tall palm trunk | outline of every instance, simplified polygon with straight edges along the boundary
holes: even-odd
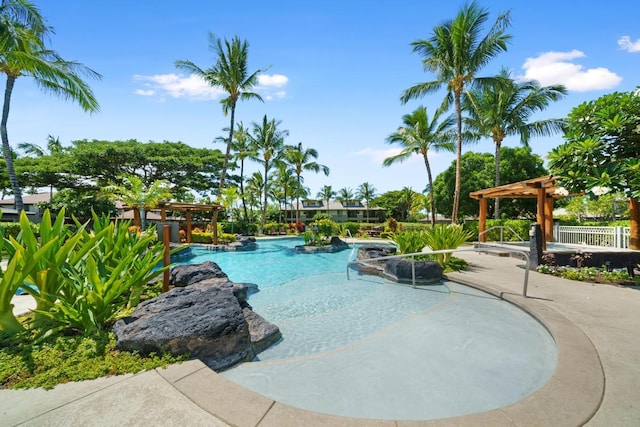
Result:
[[[242,201],[244,216],[244,221],[248,223],[248,215],[244,191],[244,174],[243,176],[244,168],[244,159],[245,158],[241,159],[240,184],[240,189],[242,197],[241,196]]]
[[[222,193],[222,189],[224,188],[224,182],[229,159],[230,155],[232,138],[234,129],[235,109],[235,102],[233,102],[231,107],[230,120],[230,126],[229,137],[228,137],[223,165],[220,176],[220,179],[218,189],[218,197],[220,197]],[[218,209],[215,209],[213,213],[212,220],[213,244],[216,245],[218,244],[217,220],[218,220]]]
[[[429,161],[426,155],[424,157],[425,166],[427,171],[429,187],[430,204],[431,218],[431,224],[433,228],[436,222],[435,215],[435,206],[433,186],[432,174]]]
[[[458,215],[461,186],[461,162],[462,140],[462,124],[461,101],[461,95],[459,91],[456,91],[454,95],[455,97],[455,106],[457,122],[457,134],[456,157],[456,168],[455,185],[453,206],[452,219],[453,224],[458,224]]]
[[[268,190],[267,192],[268,184],[268,178],[267,176],[269,168],[269,162],[267,159],[265,162],[264,186],[264,196],[262,210],[262,214],[260,230],[260,234],[264,234],[264,228],[266,220],[267,206]]]
[[[3,156],[7,166],[7,170],[14,195],[15,208],[19,212],[24,210],[24,206],[22,196],[22,192],[15,171],[13,162],[12,153],[8,138],[7,125],[11,95],[15,82],[16,78],[12,76],[8,75],[7,78],[4,99],[2,118],[0,124],[0,133],[2,140]]]
[[[500,186],[500,158],[501,140],[495,140],[495,187]],[[499,202],[500,198],[496,197],[494,203],[494,218],[499,220],[500,216],[500,209]]]
[[[299,201],[301,189],[300,175],[298,172],[297,177],[297,185],[296,204],[296,224],[298,223],[299,219],[299,212],[300,210]]]

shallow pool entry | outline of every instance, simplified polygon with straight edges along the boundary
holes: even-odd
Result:
[[[395,284],[378,277],[354,274],[347,280],[345,270],[350,253],[282,256],[279,261],[267,260],[270,270],[274,261],[282,271],[279,276],[272,270],[253,277],[268,277],[269,284],[257,283],[261,290],[248,299],[255,311],[280,327],[283,339],[257,356],[256,361],[242,364],[220,374],[245,387],[284,403],[318,412],[353,417],[403,420],[444,418],[489,410],[515,403],[545,385],[556,367],[557,349],[549,333],[533,318],[513,305],[480,291],[451,282],[414,288]],[[213,253],[206,257],[216,262],[220,255],[226,255],[219,264],[234,282],[252,282],[249,264],[244,256],[244,267],[233,268],[233,254]],[[271,251],[253,258],[258,264],[279,251]],[[265,263],[255,267],[265,270]],[[285,242],[284,247],[298,242]]]

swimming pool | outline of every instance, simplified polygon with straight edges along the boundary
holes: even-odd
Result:
[[[257,283],[261,291],[250,296],[249,302],[256,312],[280,327],[283,337],[280,342],[259,354],[256,361],[242,364],[220,374],[243,386],[287,404],[319,412],[352,417],[405,420],[442,418],[484,411],[511,404],[534,392],[547,382],[555,368],[557,352],[553,339],[536,320],[512,305],[480,291],[451,282],[415,288],[393,283],[379,277],[353,274],[348,281],[345,272],[346,264],[354,255],[354,249],[332,254],[294,254],[291,247],[302,242],[298,239],[259,241],[259,251],[234,253],[194,251],[198,256],[188,262],[195,263],[211,260],[219,264],[232,281]]]

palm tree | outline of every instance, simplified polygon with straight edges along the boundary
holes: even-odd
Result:
[[[41,88],[51,93],[76,102],[86,111],[91,112],[98,111],[99,106],[89,86],[83,81],[82,77],[101,78],[99,74],[81,64],[64,60],[55,51],[47,49],[44,42],[52,32],[51,28],[47,27],[37,8],[28,0],[7,0],[0,3],[0,72],[7,75],[0,131],[2,142],[3,156],[5,161],[15,198],[16,209],[20,211],[24,209],[21,188],[17,179],[11,155],[11,148],[8,138],[7,125],[11,98],[16,79],[21,76],[32,77]]]
[[[300,200],[300,195],[303,194],[301,185],[302,179],[301,175],[303,171],[312,171],[316,173],[322,171],[327,176],[329,175],[330,171],[328,167],[317,163],[314,159],[317,159],[318,155],[318,151],[312,148],[303,149],[302,143],[300,142],[295,146],[289,146],[285,153],[285,157],[290,164],[294,166],[297,179],[296,204],[296,224],[299,220]]]
[[[458,210],[461,182],[461,162],[463,135],[462,130],[462,98],[468,86],[491,81],[493,79],[476,77],[476,73],[500,52],[505,51],[511,36],[505,33],[506,29],[510,24],[510,16],[509,11],[500,15],[484,37],[480,37],[482,29],[488,18],[488,10],[480,8],[475,1],[463,6],[454,19],[434,28],[431,38],[427,40],[419,40],[412,42],[413,50],[423,56],[423,65],[426,70],[436,74],[436,80],[418,84],[404,91],[401,97],[403,103],[438,91],[444,86],[448,92],[443,102],[443,108],[448,109],[451,103],[454,102],[457,127],[456,160],[456,175],[452,219],[453,224],[458,222]]]
[[[403,119],[404,127],[399,127],[396,132],[387,137],[387,142],[400,144],[404,148],[396,155],[384,159],[383,166],[389,166],[397,161],[402,162],[415,154],[420,154],[423,158],[427,174],[431,206],[431,224],[435,226],[435,207],[433,189],[433,181],[428,154],[430,149],[436,151],[454,151],[454,145],[452,141],[455,137],[455,133],[451,129],[455,123],[455,118],[451,115],[446,117],[440,122],[440,118],[443,113],[442,109],[436,109],[433,118],[429,120],[428,112],[424,106],[420,106],[413,113],[404,115]]]
[[[530,138],[534,136],[549,136],[562,131],[564,121],[559,119],[549,119],[530,122],[529,120],[534,113],[544,110],[553,101],[557,101],[568,92],[563,85],[542,86],[535,80],[518,82],[511,79],[510,74],[506,69],[502,69],[495,82],[482,88],[471,90],[464,102],[465,109],[468,113],[465,123],[467,129],[480,135],[490,137],[495,144],[495,186],[500,186],[500,151],[504,137],[519,135],[522,145],[528,146]],[[495,218],[499,219],[499,198],[495,198]]]
[[[367,216],[366,222],[369,222],[369,208],[370,202],[375,196],[376,190],[374,186],[367,182],[364,182],[358,187],[357,192],[357,197],[365,200],[366,204],[366,218]]]
[[[287,197],[292,196],[294,188],[296,184],[294,169],[290,167],[290,165],[284,161],[278,161],[276,164],[275,185],[280,189],[278,200],[283,202],[285,217],[286,220]]]
[[[415,194],[417,194],[409,187],[403,187],[398,196],[397,208],[400,214],[400,218],[396,218],[400,221],[405,221],[408,217],[410,212],[411,212]]]
[[[320,192],[318,192],[316,197],[318,197],[322,199],[322,200],[326,202],[327,214],[329,213],[329,203],[331,198],[336,195],[336,191],[333,191],[332,187],[328,185],[325,185]]]
[[[53,197],[53,187],[54,183],[59,183],[60,175],[56,171],[62,170],[66,169],[60,167],[60,159],[56,158],[62,153],[63,149],[62,145],[59,140],[59,138],[48,135],[47,140],[47,147],[44,148],[36,144],[24,142],[18,144],[17,148],[24,152],[28,156],[32,155],[37,158],[41,159],[47,157],[52,160],[49,165],[55,164],[57,167],[53,169],[47,168],[47,175],[52,179],[48,179],[50,192],[49,197],[49,201],[51,201]]]
[[[248,221],[248,215],[245,198],[244,183],[244,161],[248,158],[255,157],[254,147],[252,147],[248,129],[245,129],[242,122],[240,122],[234,134],[234,139],[232,144],[232,148],[234,151],[234,160],[240,160],[240,191],[244,216],[244,221]]]
[[[265,182],[262,173],[255,171],[247,180],[247,185],[246,189],[247,197],[249,203],[251,218],[253,218],[253,208],[257,206],[262,211],[262,192],[265,187]]]
[[[265,71],[261,68],[250,74],[247,69],[248,49],[248,41],[242,41],[235,35],[230,43],[227,39],[223,40],[209,32],[209,49],[216,55],[216,62],[211,68],[203,69],[188,60],[176,60],[175,66],[202,78],[207,83],[213,87],[221,88],[228,93],[228,97],[221,100],[222,107],[224,115],[230,114],[230,123],[224,160],[219,182],[218,193],[219,195],[223,187],[228,164],[234,131],[235,111],[238,100],[256,99],[263,101],[260,95],[251,91],[257,83],[258,73]]]
[[[278,126],[281,122],[274,119],[268,120],[266,114],[261,124],[254,122],[252,125],[252,131],[251,140],[256,154],[254,159],[264,166],[264,189],[263,194],[264,200],[262,208],[262,217],[259,232],[263,233],[268,203],[268,192],[267,190],[269,178],[269,172],[274,163],[280,159],[284,145],[284,139],[288,134],[288,130],[279,130]]]
[[[352,189],[347,187],[346,187],[339,189],[336,199],[340,201],[340,202],[344,202],[355,199],[354,198],[354,193]]]
[[[114,185],[105,187],[102,191],[110,194],[114,196],[129,207],[134,208],[134,225],[140,226],[143,230],[146,229],[146,211],[155,208],[161,200],[171,198],[168,181],[160,180],[153,182],[150,186],[146,186],[143,180],[136,176],[132,175],[123,178],[124,185]]]

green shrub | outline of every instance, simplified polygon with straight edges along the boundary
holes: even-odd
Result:
[[[400,223],[394,218],[390,216],[387,220],[385,228],[389,231],[393,233],[397,232],[402,231],[402,227]]]
[[[213,243],[213,234],[210,232],[192,232],[191,235],[191,239],[192,243],[211,244]]]
[[[346,235],[346,230],[348,230],[350,235],[352,237],[356,236],[360,229],[360,224],[355,222],[345,222],[341,224],[342,229]]]
[[[228,244],[236,241],[236,237],[235,234],[225,233],[220,233],[218,236],[218,243],[221,244]]]
[[[301,238],[302,236],[305,245],[309,245],[313,243],[315,239],[315,234],[313,231],[309,230],[308,230],[301,233]]]
[[[103,329],[114,319],[115,315],[126,307],[134,307],[139,303],[141,295],[145,286],[164,272],[165,268],[155,268],[163,261],[164,249],[163,244],[157,240],[154,226],[141,233],[130,230],[130,222],[126,221],[111,222],[108,217],[99,218],[94,212],[93,221],[93,229],[91,233],[81,228],[78,233],[81,237],[77,252],[86,254],[81,257],[73,256],[60,273],[62,285],[57,295],[57,302],[45,312],[39,313],[51,320],[45,325],[48,331],[75,329],[86,334]]]
[[[22,283],[29,285],[23,287],[36,301],[35,315],[29,322],[32,329],[39,329],[41,338],[63,330],[72,329],[85,334],[104,328],[125,305],[136,306],[144,287],[148,282],[162,273],[165,269],[155,269],[163,259],[164,249],[161,243],[157,241],[155,230],[140,233],[131,230],[129,222],[112,223],[107,217],[99,218],[94,212],[92,233],[85,230],[85,226],[76,222],[76,229],[72,232],[64,223],[64,209],[53,224],[48,210],[43,213],[39,239],[34,235],[24,211],[20,218],[21,230],[17,238],[2,239],[2,244],[9,254],[6,271],[1,270],[0,291],[0,329],[13,334],[25,329],[21,324],[17,325],[11,313],[10,299]]]
[[[420,230],[409,230],[397,233],[392,233],[391,237],[398,247],[398,254],[406,254],[420,252],[423,247],[427,246],[427,237],[425,232]]]
[[[464,230],[462,226],[450,224],[449,225],[437,224],[434,227],[425,231],[426,241],[426,246],[428,246],[434,251],[450,249],[455,249],[472,237],[472,234]],[[442,254],[436,254],[436,260],[443,266],[448,263],[451,257],[451,253],[444,253]]]
[[[279,229],[279,225],[278,222],[266,222],[264,226],[263,233],[268,234],[272,232],[276,232],[277,233]]]
[[[340,233],[340,225],[328,218],[324,218],[319,220],[318,220],[311,223],[312,229],[315,225],[317,228],[318,235],[319,234],[327,239]]]

